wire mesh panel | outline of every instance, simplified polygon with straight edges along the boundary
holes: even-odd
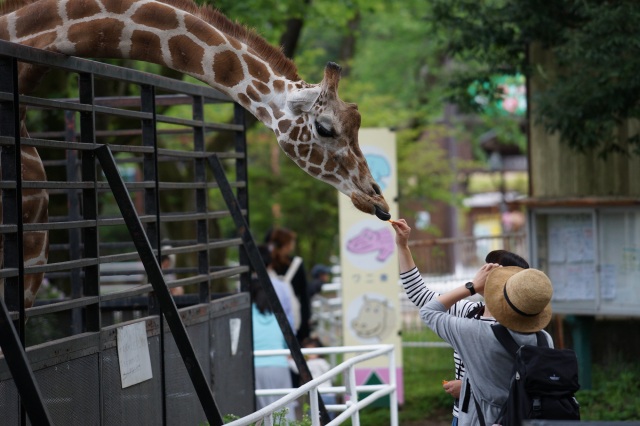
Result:
[[[3,424],[12,425],[19,425],[21,413],[20,415],[19,394],[12,378],[0,380],[0,412],[2,416]]]

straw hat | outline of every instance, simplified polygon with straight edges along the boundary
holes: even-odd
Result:
[[[536,332],[544,328],[550,321],[552,312],[550,303],[553,292],[552,284],[547,276],[541,271],[534,269],[524,269],[514,266],[494,268],[488,275],[484,292],[484,296],[486,304],[491,313],[498,322],[511,330],[524,333]]]

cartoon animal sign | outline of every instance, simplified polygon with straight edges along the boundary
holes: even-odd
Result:
[[[394,237],[392,231],[387,227],[376,229],[372,229],[368,227],[362,230],[347,242],[347,250],[355,254],[377,253],[375,259],[380,262],[384,262],[387,258],[393,254],[394,250]]]
[[[357,337],[364,340],[373,339],[381,341],[392,333],[395,329],[395,312],[389,300],[383,297],[377,298],[366,294],[361,297],[361,306],[356,316],[351,322],[351,326],[352,330]]]

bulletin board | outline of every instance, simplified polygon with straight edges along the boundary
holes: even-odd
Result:
[[[591,315],[628,316],[640,316],[640,209],[531,209],[530,214],[530,225],[532,264],[547,273],[554,286],[552,304],[554,313]]]

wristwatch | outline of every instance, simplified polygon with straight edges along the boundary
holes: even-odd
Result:
[[[467,282],[465,285],[465,286],[469,291],[471,295],[477,294],[474,287],[473,282]]]

